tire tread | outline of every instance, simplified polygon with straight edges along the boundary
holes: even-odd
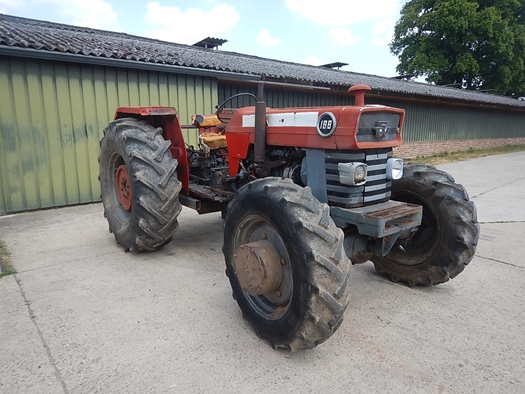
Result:
[[[100,142],[101,154],[99,158],[102,195],[104,206],[104,214],[108,221],[111,233],[113,233],[118,243],[127,249],[138,252],[155,250],[167,244],[178,227],[177,217],[182,209],[178,197],[182,187],[176,176],[177,160],[172,157],[169,148],[171,143],[162,137],[161,128],[156,128],[143,121],[138,121],[132,118],[123,118],[111,122],[104,130],[104,135]],[[123,158],[129,173],[132,185],[133,199],[129,224],[122,224],[117,220],[115,210],[122,209],[117,206],[119,202],[112,201],[110,189],[116,185],[110,185],[111,178],[108,174],[110,170],[108,166],[110,156],[118,151]]]
[[[304,267],[310,274],[306,276],[308,282],[303,284],[309,289],[309,299],[307,303],[307,312],[296,329],[286,341],[261,331],[254,322],[247,319],[258,334],[266,338],[274,348],[284,348],[293,351],[312,348],[328,339],[340,325],[349,300],[349,271],[352,264],[345,254],[343,244],[344,236],[342,230],[336,227],[329,215],[329,207],[315,199],[309,187],[303,188],[287,179],[273,178],[265,178],[251,183],[241,188],[237,197],[229,206],[228,219],[238,199],[262,192],[282,208],[288,215],[298,219],[291,227],[304,239],[307,239],[312,250],[304,254]],[[234,284],[235,276],[227,260],[227,274],[232,284],[234,298],[238,301],[243,296]],[[228,248],[225,243],[223,249]],[[244,311],[243,316],[247,317]]]

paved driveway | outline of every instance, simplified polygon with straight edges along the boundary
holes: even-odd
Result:
[[[525,393],[525,212],[525,151],[439,166],[465,185],[478,208],[481,236],[477,254],[464,273],[448,283],[432,288],[411,288],[391,283],[375,272],[371,263],[353,267],[351,301],[342,326],[330,340],[315,349],[292,354],[271,349],[243,320],[226,279],[222,251],[222,221],[219,214],[199,216],[191,210],[183,210],[175,241],[157,253],[135,255],[121,251],[110,234],[99,204],[21,214],[0,218],[0,236],[7,244],[18,273],[0,280],[0,393],[206,393],[280,393],[284,392],[317,393]]]

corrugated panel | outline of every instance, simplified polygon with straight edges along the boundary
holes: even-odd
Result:
[[[274,108],[299,107],[326,106],[348,105],[353,102],[353,98],[347,95],[335,94],[328,91],[326,92],[318,90],[306,91],[297,91],[286,89],[279,89],[274,87],[266,86],[264,92],[265,99],[268,106]],[[219,103],[234,95],[240,93],[248,93],[257,94],[257,87],[252,85],[246,85],[223,83],[219,83]],[[233,100],[226,105],[226,107],[237,108],[254,104],[254,100],[246,96],[244,96]]]
[[[394,100],[367,98],[367,104],[382,104],[406,109],[406,114],[403,138],[405,142],[419,142],[453,140],[463,140],[489,138],[525,138],[525,114],[513,111],[496,110],[487,108],[475,108],[463,106],[432,104]]]
[[[98,178],[98,166],[99,144],[103,129],[113,117],[115,109],[120,105],[146,106],[151,104],[177,107],[181,124],[190,123],[192,113],[211,113],[217,100],[217,81],[205,77],[103,68],[80,65],[25,61],[2,58],[0,62],[0,156],[0,214],[4,213],[98,201],[100,197]],[[187,143],[197,144],[197,132],[185,130]]]

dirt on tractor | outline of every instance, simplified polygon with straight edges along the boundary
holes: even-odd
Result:
[[[293,351],[315,347],[328,339],[340,326],[350,298],[349,273],[352,265],[372,260],[377,270],[393,281],[413,285],[431,286],[446,282],[461,273],[474,256],[479,235],[476,209],[466,190],[447,173],[427,164],[407,163],[393,156],[393,148],[401,145],[405,111],[399,108],[365,104],[366,85],[354,85],[349,90],[349,105],[341,106],[273,109],[264,102],[264,84],[259,84],[257,97],[250,93],[234,95],[218,105],[213,115],[194,114],[191,125],[181,125],[175,107],[121,107],[116,110],[115,120],[107,126],[100,144],[100,179],[105,216],[118,244],[125,250],[135,252],[154,252],[169,243],[179,226],[178,217],[184,204],[200,213],[221,212],[225,221],[223,252],[233,295],[246,319],[257,333],[274,347]],[[193,127],[199,134],[199,146],[188,145],[183,138],[182,127]],[[240,96],[250,96],[255,105],[241,108],[228,107]]]

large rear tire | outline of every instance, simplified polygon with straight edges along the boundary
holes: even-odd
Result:
[[[351,264],[345,253],[343,243],[344,239],[343,232],[333,223],[328,205],[320,203],[312,194],[309,187],[303,188],[293,183],[289,179],[268,178],[255,181],[241,188],[234,200],[229,205],[225,226],[223,250],[226,262],[226,273],[232,286],[233,296],[238,303],[245,319],[251,324],[258,336],[267,339],[274,348],[283,348],[293,351],[314,347],[328,339],[340,325],[349,300],[349,271]],[[242,245],[255,244],[268,241],[278,253],[282,271],[282,281],[276,290],[252,296],[242,288],[235,267],[234,260]]]
[[[456,183],[450,175],[434,167],[416,163],[405,164],[403,177],[393,182],[391,199],[423,206],[423,214],[422,223],[416,232],[406,239],[398,241],[386,256],[373,256],[372,260],[377,271],[385,274],[394,282],[404,282],[410,286],[418,285],[431,286],[445,282],[461,273],[474,256],[479,236],[476,209],[463,186]]]
[[[104,212],[109,224],[109,229],[119,244],[127,250],[138,252],[156,250],[169,243],[178,226],[177,218],[182,208],[178,198],[181,187],[176,175],[177,161],[172,156],[169,149],[170,142],[163,139],[160,129],[131,118],[123,118],[110,123],[104,131],[104,136],[100,142],[101,152],[99,159],[100,167],[100,180]]]

